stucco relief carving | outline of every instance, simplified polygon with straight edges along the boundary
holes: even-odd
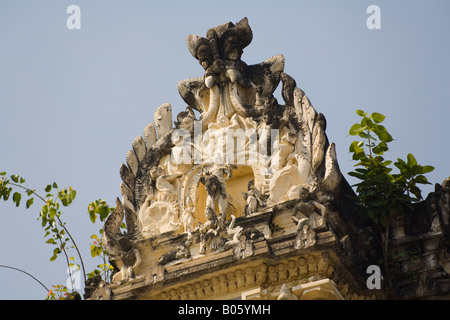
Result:
[[[178,114],[173,125],[172,106],[166,102],[156,109],[153,120],[133,142],[125,163],[120,168],[122,199],[126,217],[128,233],[122,235],[135,241],[154,238],[169,233],[177,234],[188,233],[192,235],[192,246],[172,249],[170,257],[193,257],[189,248],[196,247],[201,255],[216,250],[233,250],[236,259],[248,257],[253,251],[253,241],[261,235],[253,230],[236,225],[236,218],[252,217],[281,203],[300,200],[292,218],[298,225],[298,247],[307,247],[314,244],[314,232],[324,218],[321,202],[317,200],[304,202],[300,193],[306,188],[309,192],[325,194],[330,200],[341,178],[335,155],[334,145],[329,143],[325,133],[326,123],[324,116],[316,112],[303,91],[297,87],[295,80],[284,72],[285,60],[281,54],[249,66],[242,59],[244,50],[251,42],[253,34],[246,18],[236,23],[228,23],[209,29],[205,36],[189,35],[186,39],[188,50],[205,71],[202,77],[184,80],[178,83],[178,91],[187,105],[186,110]],[[280,104],[274,96],[274,90],[281,84],[284,104]],[[115,237],[107,233],[106,237]],[[198,119],[194,111],[199,113]]]

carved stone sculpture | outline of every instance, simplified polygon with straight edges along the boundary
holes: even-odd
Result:
[[[276,55],[260,63],[249,65],[243,61],[244,50],[251,42],[253,35],[248,20],[245,18],[235,24],[230,22],[209,29],[204,36],[192,35],[186,36],[188,50],[201,66],[204,73],[201,77],[183,80],[178,83],[178,91],[187,105],[186,110],[173,117],[171,104],[165,103],[156,109],[152,122],[145,126],[142,136],[136,137],[126,155],[126,163],[120,167],[122,201],[105,226],[104,242],[107,250],[123,266],[122,279],[131,278],[139,260],[139,253],[134,242],[149,239],[157,243],[157,239],[186,233],[191,235],[189,245],[177,245],[166,250],[155,263],[160,266],[191,257],[192,247],[202,255],[215,250],[232,250],[235,260],[253,255],[255,242],[265,238],[262,232],[247,226],[241,226],[238,217],[251,218],[285,203],[298,202],[294,209],[292,218],[297,225],[297,246],[304,248],[315,244],[315,230],[325,226],[326,205],[312,194],[332,200],[341,177],[336,158],[334,145],[329,143],[325,133],[326,121],[323,115],[315,111],[305,93],[297,87],[295,80],[284,72],[285,60],[282,55]],[[282,86],[283,103],[279,103],[273,94],[278,85]],[[125,215],[128,233],[122,235],[119,226]],[[198,119],[194,111],[199,113]]]

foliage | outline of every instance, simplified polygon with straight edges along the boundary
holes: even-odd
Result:
[[[79,264],[74,264],[75,257],[68,255],[68,249],[75,249],[83,270],[84,281],[86,281],[86,273],[83,260],[78,247],[61,218],[63,214],[61,207],[69,207],[76,197],[76,191],[70,187],[59,189],[57,183],[53,183],[46,186],[43,191],[44,196],[37,193],[35,189],[28,188],[25,184],[26,180],[22,177],[18,175],[11,175],[9,179],[6,172],[0,172],[0,198],[5,201],[12,200],[17,208],[23,203],[22,199],[27,199],[25,205],[28,210],[34,203],[35,197],[44,203],[39,213],[38,221],[39,219],[45,232],[46,243],[54,246],[50,261],[55,261],[60,254],[64,254],[69,271],[71,283],[74,283],[72,276],[72,270],[76,270],[80,268]],[[96,235],[92,235],[93,242],[90,249],[92,257],[100,256],[103,262],[97,266],[101,269],[97,269],[87,274],[90,279],[96,274],[104,275],[105,281],[113,268],[107,262],[107,255],[104,251],[100,236]],[[89,218],[93,224],[98,218],[103,223],[114,209],[108,206],[104,200],[97,200],[88,205]],[[64,299],[70,295],[66,286],[60,285],[56,285],[49,292],[46,299]],[[99,233],[102,234],[103,230],[100,229]]]
[[[95,269],[87,275],[91,278],[98,274],[106,281],[114,269],[111,265],[107,263],[107,254],[103,248],[103,244],[101,235],[103,234],[103,229],[98,230],[100,235],[94,234],[91,236],[92,242],[90,249],[92,258],[99,257],[103,263],[96,265],[100,269]],[[103,223],[115,208],[109,206],[105,200],[100,199],[93,202],[88,205],[88,211],[91,222],[94,223],[99,219]]]
[[[67,287],[63,285],[52,285],[52,288],[54,289],[49,290],[49,291],[45,300],[64,300],[69,296],[69,292]]]
[[[360,182],[355,184],[357,194],[355,202],[362,216],[372,222],[375,231],[379,234],[380,238],[386,275],[388,276],[388,252],[390,227],[389,222],[393,215],[400,214],[406,209],[415,210],[411,204],[422,199],[421,191],[417,185],[422,184],[430,184],[424,174],[434,171],[434,167],[419,165],[413,155],[409,153],[406,161],[398,158],[394,165],[398,169],[398,173],[393,173],[391,168],[392,160],[384,160],[384,155],[389,149],[388,144],[394,140],[391,135],[381,123],[385,120],[385,116],[376,112],[369,115],[361,110],[356,110],[357,115],[361,117],[361,121],[350,128],[349,134],[360,138],[363,140],[352,142],[348,150],[352,153],[353,160],[358,161],[355,165],[356,169],[348,174],[360,180]]]
[[[82,265],[84,274],[84,265],[82,257],[74,240],[66,227],[66,223],[61,220],[62,211],[60,210],[61,206],[67,207],[72,203],[76,196],[76,191],[71,188],[58,189],[57,183],[47,185],[44,189],[45,197],[38,194],[35,189],[31,189],[25,186],[26,180],[18,175],[11,175],[10,180],[6,178],[6,172],[1,172],[0,189],[0,197],[7,201],[13,191],[12,199],[17,208],[20,206],[21,201],[24,196],[29,197],[26,201],[26,208],[29,209],[34,202],[35,197],[41,200],[44,204],[39,214],[39,219],[45,232],[46,243],[55,246],[49,261],[55,261],[59,255],[63,253],[65,257],[67,265],[70,271],[74,265],[72,261],[76,260],[73,256],[69,256],[68,249],[73,248],[75,249]],[[25,192],[22,195],[21,191]]]
[[[350,128],[349,135],[361,137],[362,141],[352,141],[349,150],[353,155],[353,160],[357,161],[356,169],[348,174],[359,179],[359,183],[355,184],[357,193],[357,204],[373,223],[386,226],[388,215],[403,211],[406,206],[412,209],[411,203],[422,199],[421,192],[417,184],[430,184],[424,174],[434,170],[433,166],[422,166],[418,164],[415,158],[410,152],[407,156],[407,161],[398,158],[394,165],[400,172],[392,174],[392,168],[388,167],[393,163],[389,160],[385,160],[383,156],[385,152],[389,151],[388,143],[392,142],[393,138],[387,130],[381,123],[385,120],[385,116],[379,113],[373,113],[369,116],[363,110],[357,110],[357,114],[362,118],[360,123],[355,124]]]

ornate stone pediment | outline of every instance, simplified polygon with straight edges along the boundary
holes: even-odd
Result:
[[[253,261],[257,264],[268,266],[267,278],[274,264],[267,260],[270,253],[275,251],[296,253],[323,245],[323,239],[331,236],[329,243],[338,242],[352,230],[352,224],[341,214],[343,186],[347,186],[341,174],[337,163],[334,144],[327,142],[325,117],[314,109],[305,93],[297,86],[295,80],[284,71],[285,61],[281,54],[249,66],[242,60],[243,50],[252,41],[252,31],[246,18],[235,24],[230,22],[208,30],[205,37],[194,35],[186,37],[188,50],[204,69],[204,76],[178,82],[178,91],[187,105],[186,110],[178,114],[173,124],[171,105],[166,103],[157,108],[153,120],[132,143],[124,164],[120,168],[122,200],[117,199],[116,209],[105,223],[103,240],[111,261],[119,272],[113,277],[113,286],[136,281],[153,289],[143,296],[162,299],[172,293],[158,290],[158,284],[178,274],[181,280],[185,271],[222,266],[226,271],[231,261]],[[203,279],[197,298],[207,298],[220,289],[210,285],[218,279],[212,277]],[[251,273],[246,281],[245,288],[253,286],[259,281],[262,289],[272,280],[258,280],[258,273]],[[176,285],[180,297],[195,289],[197,282]],[[273,93],[280,84],[284,102],[278,102]],[[121,234],[119,226],[125,217],[128,232]],[[225,274],[238,274],[234,267]],[[277,291],[284,282],[276,280]],[[320,279],[327,278],[326,271]],[[175,269],[184,271],[170,272]]]

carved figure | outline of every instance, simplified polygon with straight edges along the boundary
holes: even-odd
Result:
[[[251,256],[254,252],[253,240],[264,236],[260,231],[253,228],[243,228],[239,226],[235,226],[236,217],[233,215],[231,215],[231,221],[227,229],[227,234],[233,238],[226,242],[223,247],[225,251],[233,247],[234,253],[234,258],[243,258]]]
[[[265,207],[296,199],[300,200],[294,209],[292,220],[298,225],[298,245],[304,247],[314,244],[316,231],[324,225],[327,212],[323,201],[316,198],[320,195],[333,197],[341,178],[333,143],[329,145],[325,134],[326,122],[324,116],[315,111],[305,93],[297,87],[295,80],[284,72],[285,61],[283,55],[276,55],[258,64],[248,65],[242,60],[243,51],[251,43],[253,35],[248,20],[245,18],[235,24],[230,22],[209,29],[205,37],[191,35],[186,38],[188,49],[205,71],[202,77],[180,81],[177,89],[187,105],[186,111],[179,113],[172,128],[172,107],[168,102],[157,108],[152,121],[144,129],[143,135],[133,140],[132,149],[126,154],[126,163],[120,167],[120,175],[123,181],[121,188],[128,232],[122,235],[119,227],[123,219],[123,212],[116,211],[105,225],[105,245],[112,259],[126,266],[123,272],[125,278],[131,277],[140,255],[126,244],[170,231],[182,232],[179,227],[183,225],[184,232],[199,233],[201,254],[214,249],[233,249],[234,258],[242,258],[254,254],[253,241],[262,235],[251,228],[244,228],[235,225],[237,213],[233,212],[231,192],[227,192],[227,180],[234,179],[228,185],[237,185],[241,174],[247,174],[247,168],[241,171],[240,163],[233,167],[234,158],[251,151],[258,155],[248,167],[253,169],[254,183],[248,185],[245,194],[245,216],[251,215]],[[206,221],[194,230],[195,204],[199,181],[206,187]],[[160,258],[160,264],[166,264],[189,256],[189,248],[181,244]],[[256,271],[255,282],[261,284],[267,280],[267,269]],[[282,81],[282,95],[285,105],[279,104],[273,93]],[[245,132],[240,145],[233,143],[242,137],[228,135],[232,130]],[[209,134],[211,139],[197,143],[197,128],[204,137]],[[279,130],[279,139],[273,140],[271,129]],[[198,111],[201,124],[197,125],[194,110]],[[227,217],[233,216],[227,229]],[[242,198],[235,202],[241,208]],[[257,149],[250,144],[257,140]],[[447,210],[443,218],[449,219]],[[209,157],[201,157],[209,151]],[[281,279],[285,280],[284,271]]]
[[[206,207],[216,213],[216,206],[218,207],[219,213],[224,219],[226,216],[226,212],[228,205],[228,195],[226,191],[226,180],[232,177],[231,168],[226,166],[216,165],[210,170],[202,173],[200,180],[205,186],[207,193]]]
[[[121,246],[125,252],[121,257],[123,265],[120,271],[113,276],[112,281],[115,282],[126,281],[135,278],[135,269],[140,265],[141,261],[140,253],[138,249],[133,247],[133,246],[129,239],[125,238],[121,238],[119,241]]]
[[[277,300],[298,300],[298,297],[293,293],[291,289],[289,289],[285,283],[283,283],[280,289],[280,292],[277,298]]]
[[[309,226],[309,224],[304,222],[297,219],[298,221],[299,226],[297,230],[298,232],[295,242],[295,248],[298,249],[302,249],[307,248],[316,244],[316,234],[314,230]],[[295,217],[291,217],[292,219],[296,219]]]
[[[303,223],[306,223],[312,228],[324,227],[325,223],[326,211],[326,207],[311,198],[311,194],[307,186],[302,186],[299,191],[299,196],[300,202],[294,207],[293,212],[293,217],[291,217],[297,224],[297,228],[302,228]]]
[[[184,232],[192,232],[194,229],[194,219],[195,207],[191,197],[188,197],[187,201],[187,205],[183,212],[182,217],[182,221],[184,228]]]
[[[245,205],[245,209],[244,213],[246,216],[252,214],[256,212],[258,207],[264,205],[264,202],[263,202],[261,193],[257,190],[252,179],[248,184],[248,192],[242,194],[246,202]]]
[[[224,242],[225,242],[223,238],[220,234],[223,228],[217,217],[215,213],[211,208],[207,207],[206,212],[207,222],[197,228],[200,234],[200,246],[199,253],[202,254],[206,253],[207,250],[213,249],[217,249],[223,246]]]
[[[165,175],[163,169],[159,166],[155,166],[157,167],[152,168],[150,172],[152,178],[156,183],[156,188],[158,192],[157,199],[160,201],[170,201],[175,200],[177,196],[177,192],[173,184],[175,180],[182,177],[182,174]]]
[[[278,202],[291,200],[297,198],[296,191],[302,185],[307,184],[310,174],[310,165],[303,157],[293,154],[288,157],[286,165],[275,173],[272,178],[269,185],[270,199],[269,197],[270,202]]]
[[[266,264],[262,264],[262,265],[258,267],[257,271],[255,277],[256,275],[256,283],[260,285],[265,283],[267,279],[267,266]]]
[[[165,201],[155,201],[155,196],[150,193],[147,197],[141,208],[139,212],[139,220],[141,228],[141,236],[144,238],[149,238],[161,233],[176,229],[178,226],[177,220],[176,213],[173,203]]]
[[[171,262],[183,259],[191,258],[190,249],[192,242],[192,234],[189,233],[187,240],[182,244],[178,246],[175,250],[170,251],[162,255],[158,260],[157,264],[160,265],[165,265]]]

